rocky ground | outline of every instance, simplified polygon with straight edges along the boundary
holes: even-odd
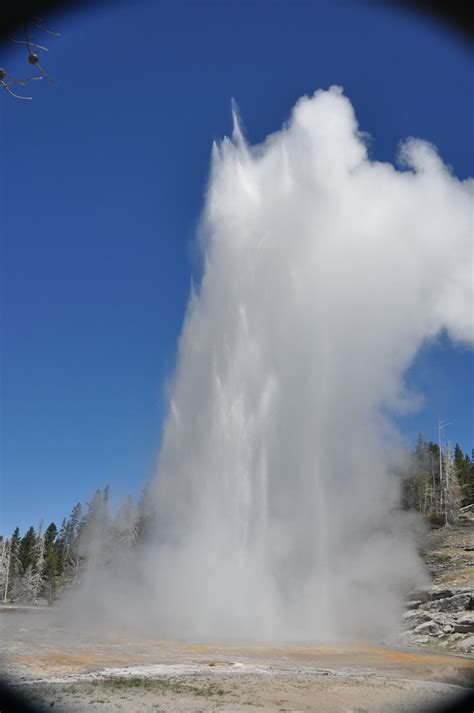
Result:
[[[463,513],[450,527],[431,527],[426,533],[421,552],[433,581],[431,586],[425,589],[412,591],[409,595],[403,620],[404,632],[401,637],[403,643],[410,646],[423,647],[434,647],[470,655],[474,654],[474,509]]]

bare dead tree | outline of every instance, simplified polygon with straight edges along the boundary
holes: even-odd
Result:
[[[49,52],[47,47],[38,43],[32,39],[31,34],[36,30],[51,36],[59,36],[59,33],[53,31],[43,25],[40,18],[32,18],[23,22],[23,39],[9,38],[10,42],[16,45],[22,45],[26,50],[28,63],[38,72],[33,76],[20,79],[7,74],[6,69],[0,68],[0,86],[16,99],[22,99],[31,100],[32,96],[27,96],[16,93],[16,86],[25,86],[33,81],[44,79],[55,85],[54,80],[49,76],[40,61],[40,52]]]

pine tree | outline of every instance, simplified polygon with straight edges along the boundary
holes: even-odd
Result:
[[[137,538],[137,526],[132,496],[128,496],[125,502],[118,511],[112,525],[112,536],[114,541],[127,547],[131,547],[135,542]]]
[[[35,597],[36,583],[35,563],[37,554],[36,550],[37,540],[34,527],[30,527],[20,541],[18,547],[18,567],[17,574],[12,591],[12,599],[20,601],[33,601]]]
[[[33,566],[35,559],[36,536],[34,527],[30,527],[23,537],[21,539],[18,550],[18,558],[22,573],[26,572],[28,568]]]
[[[419,434],[414,456],[414,467],[412,473],[412,498],[414,507],[426,517],[431,510],[431,506],[433,498],[432,492],[431,471],[431,457],[428,449],[428,445],[425,440],[423,434]]]
[[[464,497],[468,502],[466,503],[467,505],[474,504],[474,448],[471,454],[470,465],[469,478],[467,486],[464,492]]]
[[[80,525],[78,539],[80,558],[87,563],[87,570],[89,577],[93,576],[96,570],[103,563],[103,557],[105,550],[108,522],[108,498],[109,492],[108,485],[102,494],[102,490],[96,490],[91,502],[87,504],[87,512]]]
[[[43,522],[41,521],[39,526],[34,549],[32,573],[33,597],[34,603],[41,596],[43,587],[44,579],[43,575],[44,565],[45,539],[44,535]]]
[[[155,522],[155,513],[152,502],[150,484],[146,482],[137,505],[137,510],[135,518],[136,534],[136,544],[141,545],[149,543],[152,538],[152,534],[154,530]]]
[[[0,583],[1,601],[5,602],[7,601],[9,585],[10,573],[11,551],[11,541],[0,536]]]
[[[458,480],[450,443],[448,442],[444,450],[443,459],[444,490],[445,492],[444,498],[445,514],[445,524],[449,524],[454,520],[461,503],[461,491]]]
[[[440,450],[438,444],[430,441],[427,447],[428,456],[430,467],[430,479],[432,496],[429,519],[434,522],[442,523],[443,509],[443,486],[441,481],[440,462]]]
[[[458,443],[456,445],[454,455],[454,463],[457,477],[461,491],[461,498],[462,502],[461,506],[466,506],[474,503],[474,473],[471,462],[468,455],[464,455]]]
[[[4,591],[5,601],[15,598],[15,592],[17,591],[19,582],[20,572],[19,550],[21,539],[19,527],[16,527],[10,539],[10,549],[8,587],[6,593]]]
[[[416,447],[411,457],[408,473],[403,484],[403,506],[409,509],[417,509],[425,518],[437,520],[440,510],[439,496],[440,492],[439,479],[439,450],[436,444],[426,442],[423,434],[419,434]]]
[[[77,580],[79,575],[81,558],[80,549],[80,533],[84,519],[81,502],[77,502],[72,511],[66,527],[66,537],[64,547],[64,576],[66,584],[72,584]]]
[[[45,592],[49,605],[53,602],[56,594],[58,578],[61,574],[60,568],[62,551],[60,545],[56,540],[58,532],[54,522],[47,527],[44,536],[44,560],[43,575]]]

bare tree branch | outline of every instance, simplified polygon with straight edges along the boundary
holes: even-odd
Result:
[[[27,53],[27,57],[28,63],[37,69],[40,75],[23,79],[9,76],[5,70],[0,68],[0,86],[8,92],[12,96],[19,99],[31,99],[33,98],[17,94],[10,88],[16,85],[23,86],[34,80],[45,79],[51,83],[56,85],[56,83],[49,75],[40,62],[36,50],[48,52],[48,48],[33,41],[30,36],[30,27],[53,36],[59,36],[59,34],[42,25],[42,21],[39,17],[23,21],[23,31],[24,39],[9,38],[11,43],[25,46]]]
[[[28,42],[24,40],[17,40],[9,37],[9,41],[15,44],[21,44],[26,45],[29,47],[33,47],[47,52],[50,51],[46,47],[30,42]]]

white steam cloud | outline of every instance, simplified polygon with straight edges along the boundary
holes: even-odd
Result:
[[[158,517],[154,545],[113,568],[99,568],[65,606],[62,617],[98,626],[132,625],[164,638],[327,640],[389,637],[398,630],[405,591],[425,578],[415,545],[416,519],[400,509],[400,481],[395,472],[401,451],[388,415],[412,409],[416,400],[404,386],[404,375],[423,342],[445,329],[455,341],[474,342],[472,259],[472,181],[458,182],[442,162],[433,146],[410,138],[399,151],[404,170],[370,160],[351,105],[338,86],[299,100],[287,125],[257,147],[247,145],[236,118],[233,137],[213,148],[211,175],[202,224],[205,265],[199,292],[192,294],[183,328],[158,472],[151,491]]]
[[[451,175],[432,145],[410,138],[399,151],[404,170],[370,160],[350,102],[337,86],[298,100],[288,124],[257,147],[248,146],[236,121],[233,136],[213,148],[211,175],[203,219],[205,270],[198,294],[192,294],[182,334],[155,490],[158,513],[158,543],[146,571],[152,571],[154,610],[163,634],[194,637],[285,638],[321,640],[385,634],[398,624],[403,593],[422,574],[406,515],[399,511],[399,483],[392,473],[386,413],[411,407],[402,378],[423,342],[446,328],[453,340],[473,341],[471,181],[461,182]]]

